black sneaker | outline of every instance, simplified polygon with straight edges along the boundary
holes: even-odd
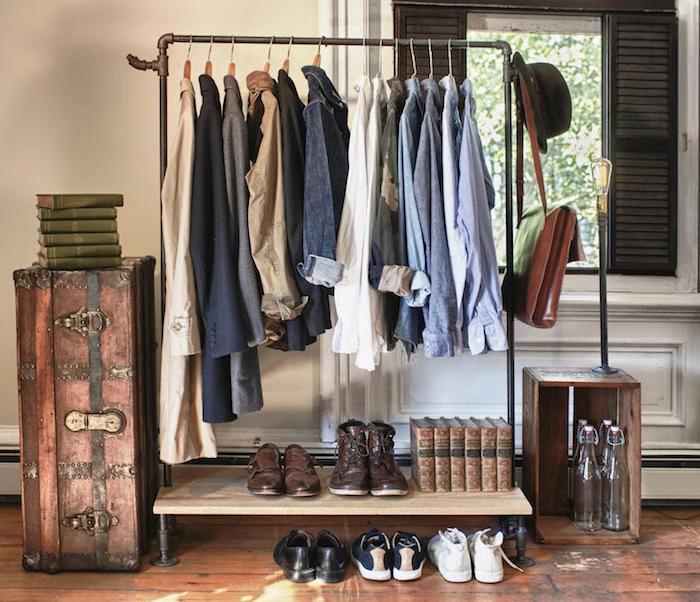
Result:
[[[302,530],[292,530],[276,546],[273,555],[275,562],[282,568],[285,578],[293,582],[302,583],[312,581],[316,578],[316,571],[312,551],[314,544],[314,535]]]
[[[369,531],[360,536],[353,544],[352,551],[352,559],[354,563],[358,568],[361,576],[365,579],[379,581],[385,581],[391,579],[391,556],[390,543],[387,535],[373,527],[368,523]]]
[[[334,534],[324,529],[319,532],[316,538],[316,542],[313,555],[316,567],[316,578],[322,581],[330,583],[335,583],[343,581],[348,562],[348,553],[342,541]]]
[[[426,559],[425,551],[419,539],[414,533],[402,532],[397,532],[392,536],[391,544],[393,555],[393,575],[394,579],[405,581],[419,579],[422,574],[422,569]]]

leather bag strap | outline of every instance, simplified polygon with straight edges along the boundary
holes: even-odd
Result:
[[[532,155],[542,206],[546,216],[547,208],[547,202],[538,145],[536,137],[536,126],[531,101],[522,74],[519,74],[521,95],[525,113],[525,121],[531,145]],[[519,214],[518,219],[520,219],[522,212],[522,202],[520,199],[518,210]]]

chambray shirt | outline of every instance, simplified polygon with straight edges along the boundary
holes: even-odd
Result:
[[[464,319],[469,347],[472,354],[480,354],[488,348],[499,351],[507,350],[507,338],[501,319],[502,301],[498,270],[498,264],[490,214],[490,210],[493,206],[493,185],[486,165],[481,142],[475,120],[476,103],[472,95],[472,84],[465,79],[460,89],[465,98],[460,156],[459,199],[457,211],[459,225],[467,244],[467,277],[464,302]]]
[[[423,332],[424,354],[428,357],[453,357],[456,338],[455,328],[457,305],[445,225],[445,217],[442,192],[442,148],[440,128],[440,98],[437,83],[432,79],[426,79],[421,83],[426,92],[426,103],[414,173],[414,190],[425,247],[426,263],[431,284],[431,296],[423,309],[425,324]]]
[[[423,328],[423,316],[420,308],[424,305],[430,292],[430,285],[426,272],[425,248],[415,199],[413,182],[417,151],[424,111],[424,106],[419,82],[417,78],[406,79],[407,98],[399,122],[398,148],[399,226],[400,239],[399,248],[399,262],[412,268],[416,272],[411,294],[401,298],[399,313],[394,337],[402,341],[407,356],[414,352],[421,341],[421,335]]]

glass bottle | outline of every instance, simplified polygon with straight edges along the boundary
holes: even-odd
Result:
[[[613,424],[613,420],[609,419],[603,419],[600,425],[598,433],[599,437],[599,441],[597,453],[597,458],[599,467],[603,472],[609,449],[609,444],[607,438],[607,433],[609,429]]]
[[[601,475],[596,459],[595,452],[598,441],[598,434],[593,425],[585,425],[579,437],[580,446],[574,472],[574,521],[577,528],[586,531],[595,531],[601,529]]]
[[[588,424],[588,420],[583,418],[578,418],[573,446],[573,451],[569,471],[569,479],[568,502],[569,516],[571,520],[574,520],[574,473],[580,446],[579,440],[583,427]]]
[[[620,531],[629,529],[630,519],[630,477],[627,462],[627,453],[624,435],[619,426],[611,426],[607,435],[609,450],[606,467],[602,477],[602,515],[603,527],[609,530]]]

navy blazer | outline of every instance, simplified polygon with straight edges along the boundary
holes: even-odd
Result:
[[[202,104],[196,126],[194,167],[191,214],[190,245],[201,326],[202,346],[202,384],[203,416],[204,422],[223,422],[237,419],[231,408],[230,354],[248,349],[245,325],[242,320],[241,301],[237,285],[237,251],[231,243],[230,222],[224,168],[221,108],[218,89],[213,79],[207,75],[200,75],[199,80],[202,97]]]

